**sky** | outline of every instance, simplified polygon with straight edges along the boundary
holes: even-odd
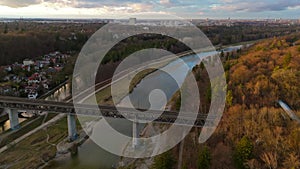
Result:
[[[0,18],[21,18],[19,17],[28,18],[89,18],[112,19],[122,18],[126,16],[134,15],[138,16],[142,13],[141,17],[146,16],[157,18],[162,15],[165,17],[173,15],[187,19],[203,19],[207,18],[218,19],[230,18],[237,19],[256,19],[277,18],[300,19],[300,0],[0,0]]]

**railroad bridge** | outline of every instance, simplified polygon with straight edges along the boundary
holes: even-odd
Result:
[[[19,110],[25,110],[46,111],[50,113],[63,113],[67,115],[68,129],[68,135],[70,140],[75,140],[77,136],[76,125],[76,120],[75,116],[94,116],[108,118],[117,118],[124,119],[125,117],[131,119],[137,119],[147,121],[147,120],[156,119],[152,122],[158,123],[171,124],[175,122],[179,125],[192,125],[196,127],[203,127],[205,123],[209,122],[209,121],[213,122],[216,118],[199,113],[195,121],[195,116],[190,113],[179,114],[178,112],[166,111],[162,113],[158,111],[151,110],[147,110],[147,113],[140,113],[145,110],[137,109],[125,108],[109,106],[94,105],[80,104],[76,104],[74,108],[74,103],[62,102],[58,102],[52,101],[27,99],[14,97],[0,96],[0,108],[3,108],[6,113],[8,113],[11,127],[11,129],[15,129],[19,128],[18,113]],[[138,135],[136,127],[137,124],[134,121],[133,126],[133,131],[134,138],[139,136]]]

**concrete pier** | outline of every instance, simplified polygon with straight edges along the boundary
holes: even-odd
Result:
[[[69,141],[73,141],[77,139],[78,135],[76,128],[76,119],[74,115],[69,115],[71,114],[67,115],[68,129],[68,133]]]
[[[132,144],[132,148],[138,148],[138,147],[140,144],[138,138],[139,140],[139,134],[138,130],[139,124],[138,122],[133,122],[133,128],[132,133],[133,131],[132,136],[133,137]]]
[[[5,112],[7,112],[9,117],[10,123],[10,128],[13,130],[20,128],[18,115],[18,111],[14,109],[11,109],[5,108]]]

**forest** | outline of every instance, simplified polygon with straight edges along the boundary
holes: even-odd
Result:
[[[192,169],[230,169],[234,168],[239,169],[300,169],[300,124],[292,120],[278,104],[278,100],[282,100],[288,104],[299,117],[300,115],[300,68],[300,33],[287,36],[270,38],[257,43],[251,47],[234,53],[224,54],[220,54],[224,64],[228,86],[227,89],[226,107],[219,125],[212,137],[205,144],[199,144],[198,139],[201,129],[195,127],[192,131],[179,145],[168,152],[154,158],[152,167],[156,169],[168,169],[177,168],[179,159],[180,144],[184,144],[181,168]],[[203,64],[201,64],[193,69],[200,90],[201,100],[200,111],[207,113],[210,105],[211,93],[210,83],[208,78],[208,74]],[[180,103],[180,94],[174,98],[173,107],[174,110],[178,109],[178,103]]]
[[[71,52],[75,53],[79,53],[82,47],[92,34],[105,25],[101,23],[43,23],[19,20],[14,22],[4,22],[0,23],[0,65],[4,65],[11,64],[15,62],[20,62],[27,58],[32,59],[54,51],[59,51],[63,53],[67,53]],[[255,40],[285,35],[299,31],[300,27],[299,25],[283,26],[274,27],[269,25],[264,26],[240,25],[228,27],[226,26],[199,26],[199,29],[203,31],[206,36],[211,40],[213,44],[219,46],[242,42]],[[131,52],[151,46],[161,47],[175,53],[187,50],[176,42],[164,39],[169,37],[152,36],[150,41],[145,41],[146,36],[140,36],[136,38],[129,38],[128,40],[121,42],[122,48],[118,47],[117,50],[112,50],[104,63],[110,62],[111,61],[116,62],[123,58],[126,55]]]

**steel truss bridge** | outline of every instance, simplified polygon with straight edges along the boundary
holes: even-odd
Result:
[[[77,132],[76,129],[76,120],[75,116],[90,116],[107,118],[130,119],[136,119],[140,121],[152,121],[156,123],[171,124],[176,123],[176,125],[191,125],[197,127],[202,127],[206,124],[213,123],[216,117],[208,116],[206,114],[198,113],[197,115],[189,113],[181,113],[170,111],[163,111],[148,110],[144,113],[142,113],[146,110],[139,109],[125,108],[110,106],[93,105],[83,104],[75,104],[67,102],[60,102],[52,101],[27,99],[15,97],[0,96],[0,108],[3,108],[9,115],[11,127],[13,129],[19,127],[18,116],[18,110],[27,110],[47,112],[51,113],[68,114],[68,128],[69,138],[73,140],[76,139]]]

